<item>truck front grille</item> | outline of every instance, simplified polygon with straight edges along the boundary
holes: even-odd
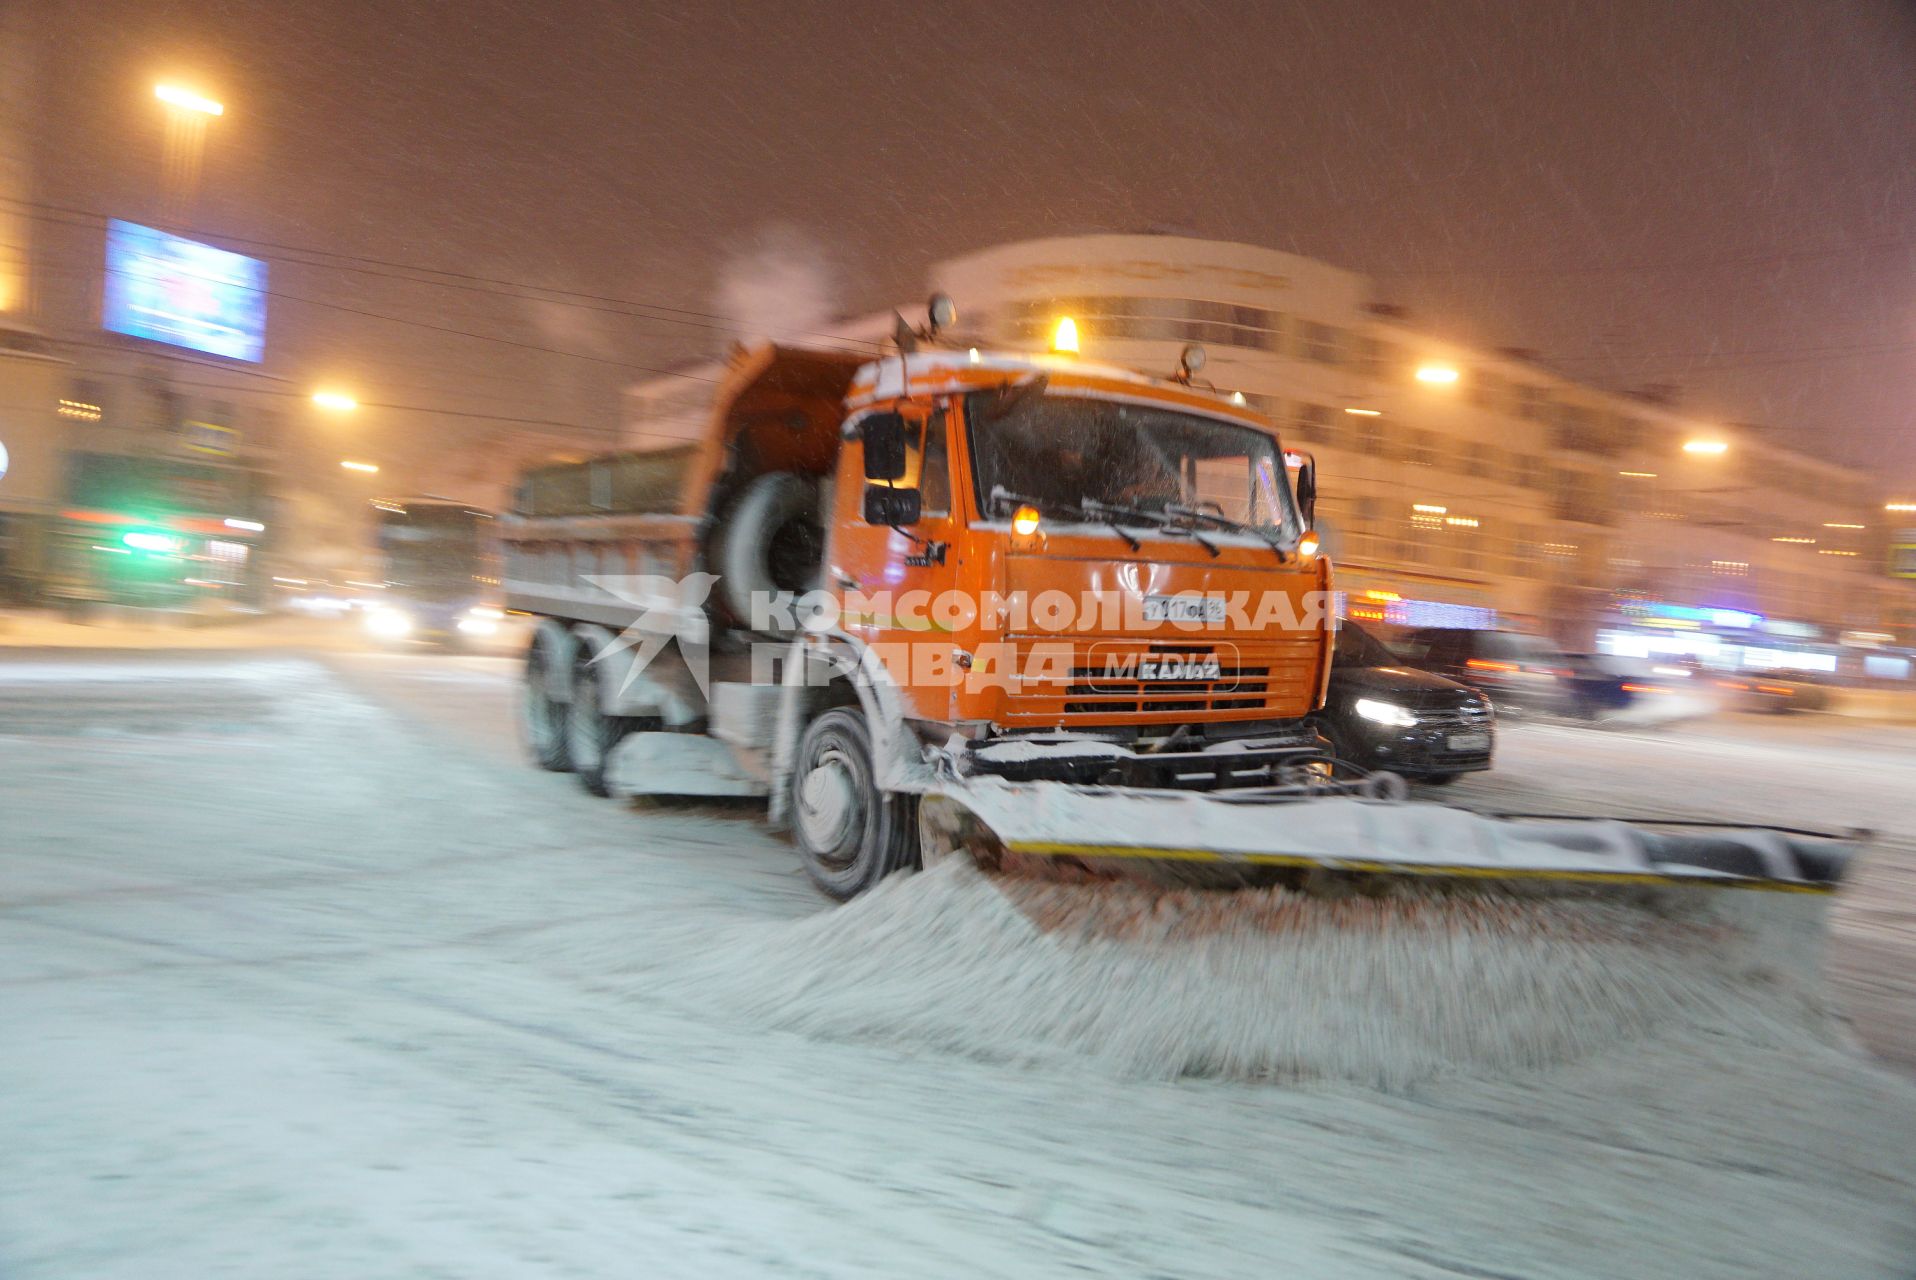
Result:
[[[1192,643],[1178,641],[1146,642],[1089,638],[1029,637],[1015,639],[1020,673],[1038,673],[1032,678],[1021,678],[1005,702],[1001,720],[1008,726],[1108,725],[1293,718],[1312,710],[1318,672],[1319,640],[1306,633],[1300,636]],[[1039,650],[1047,659],[1035,660]]]
[[[1413,707],[1418,727],[1441,730],[1462,730],[1488,728],[1492,721],[1492,715],[1487,703],[1475,700],[1459,704],[1454,700],[1454,695],[1446,695],[1445,703]]]

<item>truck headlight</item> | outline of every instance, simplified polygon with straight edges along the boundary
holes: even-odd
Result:
[[[1417,721],[1410,710],[1398,704],[1370,699],[1357,699],[1353,708],[1359,716],[1380,724],[1395,727],[1412,727]]]
[[[500,610],[484,607],[477,607],[467,611],[457,622],[457,628],[462,634],[477,635],[492,635],[498,630],[498,620],[501,615]]]

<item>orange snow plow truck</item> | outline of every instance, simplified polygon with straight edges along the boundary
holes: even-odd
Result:
[[[939,298],[923,329],[899,328],[897,351],[882,357],[772,345],[734,353],[700,437],[688,444],[530,470],[503,525],[507,607],[538,619],[524,669],[523,726],[534,757],[604,795],[762,796],[820,890],[842,900],[931,858],[964,852],[990,870],[1132,875],[1175,883],[1537,881],[1827,892],[1851,853],[1846,842],[1771,831],[1489,817],[1405,798],[1402,781],[1332,761],[1310,718],[1323,701],[1333,650],[1332,570],[1311,528],[1316,479],[1310,458],[1284,452],[1272,423],[1196,383],[1197,348],[1162,379],[1061,353],[1003,353],[948,341],[949,301]]]

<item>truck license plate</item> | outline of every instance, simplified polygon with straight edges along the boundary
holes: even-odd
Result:
[[[1490,738],[1487,731],[1470,731],[1447,735],[1446,744],[1451,751],[1482,751],[1490,746]]]
[[[1179,623],[1218,624],[1225,620],[1227,613],[1227,603],[1224,598],[1213,596],[1189,596],[1145,595],[1144,600],[1144,620],[1148,623],[1168,622]]]

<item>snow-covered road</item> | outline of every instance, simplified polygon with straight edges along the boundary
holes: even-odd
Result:
[[[22,650],[0,656],[0,1276],[1025,1276],[1904,1276],[1916,1271],[1916,1086],[1815,1039],[1656,1038],[1515,1079],[1440,1078],[1388,1096],[1349,1085],[1137,1080],[1067,1054],[953,1053],[902,1037],[801,1037],[674,974],[710,974],[744,938],[782,939],[826,909],[748,811],[620,808],[522,764],[509,722],[510,665],[499,659],[364,654],[77,654]],[[1507,808],[1566,804],[1879,827],[1895,835],[1841,909],[1836,964],[1862,1036],[1884,1055],[1916,1068],[1915,732],[1730,720],[1676,733],[1632,737],[1542,726],[1508,734],[1500,773],[1452,789],[1455,800]]]

